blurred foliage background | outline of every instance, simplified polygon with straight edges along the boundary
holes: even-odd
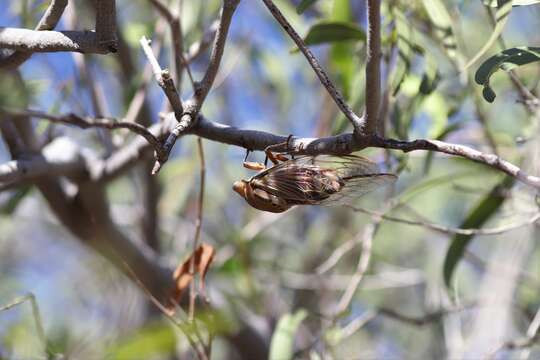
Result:
[[[233,181],[252,176],[242,165],[245,149],[203,140],[207,165],[202,240],[218,250],[206,282],[214,313],[213,360],[241,357],[227,337],[246,321],[254,325],[275,358],[359,359],[540,358],[540,348],[510,349],[505,342],[526,338],[535,317],[540,322],[540,228],[536,224],[493,235],[467,236],[387,220],[341,207],[298,207],[282,214],[263,213],[250,207],[230,189]],[[488,86],[497,96],[493,98],[473,79],[484,60],[508,48],[540,46],[540,5],[516,6],[502,18],[502,2],[462,1],[395,1],[382,1],[384,119],[386,136],[403,139],[432,138],[466,145],[501,156],[533,174],[540,174],[539,110],[526,104],[519,85],[536,96],[540,79],[538,62],[516,67],[511,77],[507,71],[494,72]],[[0,307],[27,293],[34,293],[44,327],[48,352],[76,359],[162,359],[194,357],[182,333],[155,312],[144,293],[114,266],[82,244],[61,226],[35,188],[25,185],[0,189]],[[234,15],[221,70],[202,112],[211,120],[235,126],[306,137],[328,136],[350,130],[304,58],[259,1],[242,1]],[[353,205],[402,219],[439,224],[448,227],[495,228],[523,222],[539,211],[537,195],[527,186],[504,178],[503,174],[467,160],[418,151],[406,154],[372,149],[361,152],[400,175],[396,184],[358,199]],[[15,72],[0,74],[0,105],[13,109],[30,108],[50,112],[97,116],[90,88],[98,89],[104,115],[122,118],[142,81],[146,61],[137,42],[142,35],[164,41],[159,57],[162,67],[171,64],[170,35],[148,1],[117,1],[118,27],[137,68],[135,77],[126,78],[116,55],[87,55],[82,74],[79,54],[62,53],[36,54]],[[356,111],[360,113],[364,102],[366,2],[339,0],[299,1],[281,0],[275,2],[303,37]],[[196,138],[187,135],[179,140],[172,156],[159,175],[158,221],[159,253],[173,267],[190,254],[200,176]],[[29,302],[0,313],[0,358],[29,359],[45,357]],[[136,238],[142,234],[144,185],[138,169],[133,169],[106,186],[113,217],[124,232]],[[181,19],[186,49],[198,40],[219,14],[220,0],[182,0]],[[35,132],[41,136],[67,136],[102,158],[110,154],[100,131],[78,129],[35,120]],[[48,1],[2,1],[1,25],[33,28]],[[58,29],[93,29],[92,5],[81,0],[70,2]],[[367,237],[372,237],[370,264],[344,313],[333,313],[357,271]],[[160,89],[151,81],[145,86],[154,123],[167,105]],[[209,58],[208,50],[190,65],[196,79],[202,76]],[[0,142],[0,162],[11,160],[5,145]],[[180,91],[186,98],[192,91],[186,75]],[[116,142],[130,141],[132,135],[115,131]],[[487,43],[487,49],[474,64],[464,67]],[[263,153],[253,153],[251,160],[263,161]],[[501,35],[490,40],[500,27]]]

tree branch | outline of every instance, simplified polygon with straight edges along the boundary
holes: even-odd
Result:
[[[380,67],[381,51],[380,24],[380,0],[367,0],[368,14],[367,52],[366,61],[366,83],[365,92],[366,100],[365,121],[363,130],[365,134],[376,134],[378,127],[380,107],[381,93]]]
[[[382,212],[372,211],[367,209],[351,206],[347,206],[355,212],[359,212],[370,215],[373,217],[382,219],[393,222],[414,226],[424,227],[431,230],[445,234],[456,235],[454,234],[465,235],[496,235],[512,231],[522,227],[532,225],[536,223],[540,220],[540,213],[536,213],[529,218],[524,220],[506,225],[487,229],[471,228],[458,228],[445,226],[425,221],[418,221],[405,219],[387,215]]]
[[[100,45],[96,32],[90,31],[38,31],[18,28],[0,27],[0,48],[5,48],[22,51],[31,52],[78,52],[85,53],[106,54],[111,52],[110,48]]]
[[[96,9],[96,16],[95,29],[97,36],[98,44],[102,47],[109,49],[110,52],[117,52],[118,48],[118,41],[116,35],[116,13],[115,0],[97,0]]]
[[[68,2],[67,0],[52,0],[39,22],[35,28],[36,31],[53,30],[59,21]],[[15,52],[3,58],[0,58],[0,68],[8,69],[12,69],[19,66],[31,57],[32,53],[27,52],[15,51]]]
[[[361,252],[358,261],[356,270],[339,302],[333,312],[334,317],[343,313],[348,309],[356,291],[368,268],[371,256],[373,241],[380,224],[381,220],[375,219],[372,223],[368,224],[361,233]]]
[[[227,38],[228,30],[235,10],[240,0],[223,0],[223,4],[220,17],[218,28],[215,36],[209,63],[204,76],[194,94],[194,112],[198,113],[212,86],[219,69]]]
[[[174,70],[174,74],[173,78],[180,88],[182,83],[181,79],[182,79],[183,66],[187,66],[183,53],[183,41],[182,30],[180,20],[180,14],[174,14],[168,7],[158,0],[149,0],[159,13],[168,23],[170,28],[173,46]]]
[[[197,135],[210,140],[238,146],[251,150],[264,150],[269,146],[274,144],[274,151],[305,155],[317,155],[321,154],[344,155],[370,147],[398,150],[405,152],[422,150],[439,152],[464,158],[487,165],[514,177],[522,182],[540,190],[540,177],[530,175],[526,173],[517,166],[493,154],[487,154],[463,145],[448,143],[436,140],[420,139],[409,141],[382,138],[376,135],[365,136],[362,144],[358,144],[353,133],[347,133],[334,136],[318,138],[300,138],[277,135],[262,131],[242,129],[210,121],[199,115],[199,119],[194,126],[186,131],[187,134]],[[110,157],[100,169],[98,177],[113,178],[138,160],[153,146],[147,142],[135,140],[132,144],[118,151]],[[170,113],[163,122],[144,130],[148,133],[145,138],[157,139],[168,131],[172,126],[174,114]],[[129,127],[123,122],[113,122],[107,118],[106,126]]]
[[[363,134],[363,124],[364,120],[354,113],[354,112],[345,101],[342,95],[337,89],[321,66],[316,58],[306,45],[303,40],[298,34],[273,2],[272,0],[262,0],[270,12],[295,43],[306,58],[321,82],[338,107],[351,123],[353,126],[356,134]]]
[[[55,123],[61,123],[76,126],[83,129],[94,128],[117,129],[127,129],[145,138],[147,142],[151,145],[158,154],[161,152],[161,142],[149,131],[143,126],[137,123],[122,121],[117,121],[116,119],[103,117],[101,118],[81,117],[72,113],[64,115],[53,115],[37,111],[29,110],[18,112],[7,111],[0,108],[0,113],[17,118],[24,117],[35,117],[45,119]]]
[[[0,165],[0,184],[7,184],[20,183],[26,181],[30,181],[45,177],[72,176],[80,175],[85,169],[85,162],[81,155],[77,150],[77,146],[65,138],[57,138],[45,147],[40,155],[35,155],[10,161]]]
[[[178,123],[171,131],[163,146],[163,152],[167,155],[163,158],[157,158],[152,173],[155,174],[159,171],[162,165],[167,161],[168,155],[172,149],[178,137],[188,130],[196,121],[201,108],[212,86],[219,69],[227,38],[228,30],[235,10],[240,0],[223,0],[223,4],[219,21],[218,29],[217,29],[211,54],[209,63],[202,81],[196,85],[195,91],[193,97],[189,100],[184,109],[184,113],[180,119],[177,117]]]
[[[180,121],[183,113],[183,105],[173,80],[168,70],[162,70],[149,44],[150,42],[144,35],[140,40],[141,46],[152,68],[156,81],[164,92],[172,108],[177,120]]]
[[[217,31],[219,25],[219,21],[214,21],[204,33],[201,39],[197,42],[192,44],[184,55],[185,60],[187,65],[192,62],[211,45]]]

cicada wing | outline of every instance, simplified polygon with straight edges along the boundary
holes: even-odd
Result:
[[[306,164],[301,165],[290,163],[286,166],[275,167],[260,177],[256,177],[252,180],[254,186],[285,200],[291,204],[317,204],[328,195],[321,191],[321,182],[316,179],[321,177],[317,175],[320,170],[314,166]]]
[[[387,186],[393,184],[397,179],[397,175],[383,173],[364,176],[359,176],[346,180],[345,186],[338,192],[329,196],[329,197],[319,203],[322,205],[329,206],[342,205],[346,204],[350,205],[354,200],[381,187]]]
[[[338,156],[322,155],[318,156],[303,156],[279,164],[261,173],[253,178],[257,186],[293,204],[338,204],[343,200],[359,196],[394,180],[395,176],[391,174],[381,174],[376,164],[369,159],[354,155]]]

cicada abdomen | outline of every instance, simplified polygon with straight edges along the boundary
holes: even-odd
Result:
[[[340,156],[318,155],[320,156],[303,156],[283,162],[262,171],[250,179],[235,182],[233,189],[237,192],[252,206],[260,210],[274,212],[282,212],[295,205],[331,205],[347,203],[355,198],[384,185],[394,182],[398,178],[394,175],[380,172],[377,164],[366,158],[352,155]]]

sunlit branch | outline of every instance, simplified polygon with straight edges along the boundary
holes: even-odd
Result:
[[[168,70],[162,70],[149,44],[149,40],[143,36],[140,40],[141,46],[151,66],[156,81],[165,94],[172,108],[177,120],[180,121],[183,111],[183,105],[173,80]]]
[[[68,2],[67,0],[52,0],[34,30],[38,31],[51,30],[55,28],[61,17]],[[26,52],[17,51],[4,58],[0,58],[0,68],[9,69],[15,68],[19,66],[32,56],[32,52]]]
[[[28,52],[78,52],[85,53],[106,54],[111,52],[111,49],[99,43],[96,32],[90,31],[38,31],[26,29],[0,27],[0,48],[4,48]]]

